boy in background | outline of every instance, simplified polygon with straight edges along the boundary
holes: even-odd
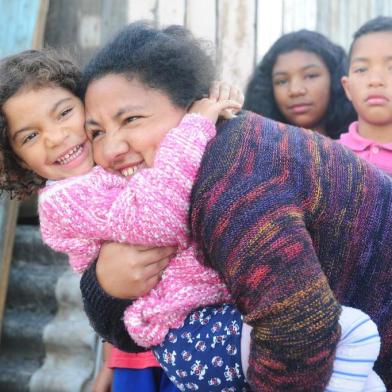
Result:
[[[349,127],[348,133],[342,134],[339,141],[361,157],[392,176],[392,17],[385,17],[381,16],[366,22],[354,35],[354,39],[349,50],[349,65],[348,76],[342,76],[342,83],[348,99],[351,100],[358,115],[358,121],[353,122]]]

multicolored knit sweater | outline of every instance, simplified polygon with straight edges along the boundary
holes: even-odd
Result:
[[[375,369],[392,391],[392,180],[338,144],[313,132],[281,124],[250,113],[246,113],[220,126],[217,137],[208,145],[192,194],[191,203],[192,231],[205,256],[206,264],[219,271],[245,320],[254,327],[248,378],[254,391],[323,391],[328,381],[340,332],[338,322],[340,307],[338,303],[358,308],[369,314],[378,326],[382,341],[381,353]]]
[[[69,254],[69,262],[76,271],[83,272],[97,257],[101,244],[105,241],[125,242],[153,246],[180,246],[177,254],[172,259],[159,284],[145,296],[137,300],[125,310],[124,319],[128,332],[138,345],[148,347],[161,343],[169,329],[180,327],[190,310],[209,304],[220,303],[229,300],[228,292],[215,271],[200,264],[196,259],[196,246],[190,242],[188,219],[190,192],[207,143],[216,133],[215,126],[207,118],[194,114],[186,115],[178,127],[170,130],[163,140],[156,154],[153,168],[142,169],[129,178],[108,172],[97,166],[89,174],[56,182],[46,187],[39,195],[39,213],[42,238],[52,249]]]

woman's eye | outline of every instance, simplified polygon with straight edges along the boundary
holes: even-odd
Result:
[[[23,145],[29,142],[34,139],[37,135],[37,132],[32,132],[27,135],[27,136],[22,139],[22,145]]]
[[[96,139],[98,137],[103,134],[103,131],[99,130],[89,130],[88,133],[89,139],[92,140]]]
[[[130,117],[126,117],[124,120],[124,123],[129,124],[127,123],[131,123],[133,122],[139,118],[139,116],[128,116]]]
[[[71,107],[72,108],[68,108],[63,111],[61,111],[59,117],[61,118],[66,117],[71,111],[72,113],[73,108]]]

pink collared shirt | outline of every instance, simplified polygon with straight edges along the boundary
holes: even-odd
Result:
[[[347,147],[360,157],[371,163],[385,172],[390,175],[392,175],[392,143],[384,143],[384,144],[362,137],[358,132],[358,122],[356,121],[350,124],[348,132],[340,135],[339,143]]]

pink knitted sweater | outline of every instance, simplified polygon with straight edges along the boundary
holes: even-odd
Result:
[[[124,321],[130,335],[137,344],[148,347],[161,343],[170,328],[178,328],[191,310],[201,306],[230,300],[227,290],[215,271],[200,264],[196,259],[196,247],[189,239],[188,216],[190,193],[207,143],[216,133],[215,127],[207,118],[194,114],[187,114],[177,128],[171,129],[164,138],[156,154],[153,168],[141,169],[129,178],[108,172],[96,165],[88,174],[55,182],[45,187],[39,194],[39,213],[42,238],[51,248],[69,255],[69,261],[74,270],[82,273],[98,255],[101,244],[105,241],[112,241],[155,246],[179,245],[178,252],[167,267],[159,284],[146,295],[135,301],[124,313]]]

